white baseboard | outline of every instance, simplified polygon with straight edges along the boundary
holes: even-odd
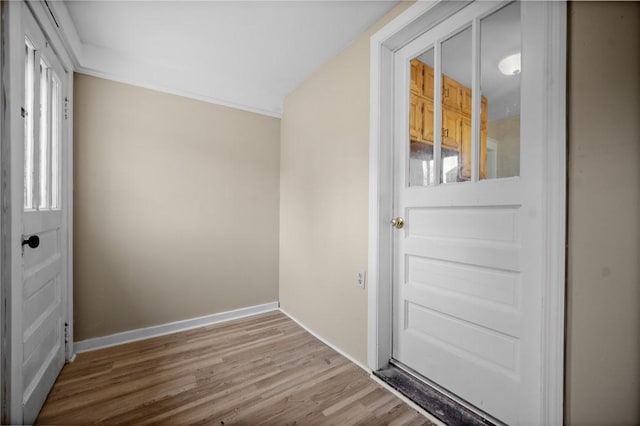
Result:
[[[239,309],[175,322],[137,329],[105,336],[74,342],[74,353],[81,353],[117,345],[173,333],[196,328],[204,326],[277,310],[279,306],[279,301]]]
[[[281,308],[279,310],[316,338],[346,358],[353,363],[367,372],[373,380],[400,399],[405,403],[425,417],[431,422],[438,426],[446,426],[445,424],[422,408],[405,396],[374,375],[371,369],[354,358],[336,346],[331,343],[311,329],[302,323],[296,318]]]

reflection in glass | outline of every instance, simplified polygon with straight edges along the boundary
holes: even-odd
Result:
[[[412,142],[409,169],[410,169],[409,186],[425,186],[433,184],[435,178],[434,169],[434,160],[433,145],[421,143]]]
[[[49,103],[49,90],[48,67],[42,60],[40,66],[40,145],[38,153],[39,155],[39,209],[44,209],[48,207],[48,189],[49,143],[50,130]]]
[[[472,34],[471,27],[468,27],[442,43],[441,57],[442,69],[442,121],[441,125],[442,133],[442,149],[441,153],[442,163],[442,183],[450,183],[471,180],[472,164],[471,135],[471,124],[472,104],[471,99],[472,89]],[[465,124],[469,129],[464,129]]]
[[[433,61],[434,49],[432,48],[425,53],[410,61],[411,71],[409,132],[410,138],[409,179],[409,186],[426,186],[435,184],[433,142],[434,144],[434,84]]]
[[[61,170],[60,164],[61,156],[61,143],[60,145],[61,136],[62,108],[61,85],[59,80],[52,69],[51,112],[51,179],[50,183],[51,187],[51,210],[60,209],[60,188],[61,182],[60,178]]]
[[[486,174],[480,174],[482,179],[487,179],[520,176],[520,119],[521,51],[520,3],[514,2],[480,21],[481,53],[481,87],[483,96],[487,99],[488,109],[482,113],[488,116],[481,129],[487,140],[486,150],[481,153],[481,158],[486,158]]]
[[[441,152],[442,162],[442,183],[450,183],[459,181],[460,163],[459,161],[460,157],[458,151],[449,149],[443,148]]]
[[[34,172],[33,168],[34,158],[34,134],[33,127],[34,107],[34,92],[33,88],[34,84],[34,50],[28,40],[26,40],[25,47],[25,116],[24,121],[25,125],[24,142],[24,209],[33,209],[33,188],[34,184],[33,180]]]

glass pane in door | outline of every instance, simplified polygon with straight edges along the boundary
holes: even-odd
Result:
[[[470,180],[472,169],[471,123],[472,109],[472,31],[470,26],[441,43],[442,94],[441,151],[442,165],[442,183],[449,183]]]
[[[51,89],[51,162],[50,166],[51,176],[50,182],[51,188],[51,199],[50,206],[52,210],[56,210],[60,208],[61,182],[61,146],[63,111],[63,105],[61,89],[61,82],[52,69]]]
[[[410,151],[409,162],[409,186],[426,186],[435,184],[434,158],[434,49],[432,48],[410,61],[411,72],[409,126]]]
[[[35,51],[28,39],[25,42],[25,87],[24,126],[24,209],[33,209],[34,187],[34,115],[34,65]]]
[[[64,113],[62,80],[54,67],[49,64],[42,52],[34,49],[27,39],[25,45],[25,103],[23,115],[25,124],[24,141],[24,209],[41,211],[61,209],[61,157]]]
[[[50,132],[51,128],[50,113],[50,89],[48,68],[45,62],[41,61],[39,69],[40,74],[40,145],[38,149],[39,167],[38,173],[39,177],[39,200],[38,207],[40,211],[49,207],[49,187],[48,189],[49,182]]]
[[[480,21],[481,53],[481,83],[482,99],[481,152],[480,179],[489,179],[519,176],[520,170],[520,103],[521,71],[521,45],[520,2],[514,2],[492,14]]]

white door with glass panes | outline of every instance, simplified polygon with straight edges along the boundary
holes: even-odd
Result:
[[[65,103],[68,76],[28,8],[22,3],[21,11],[22,19],[24,79],[21,113],[24,127],[19,143],[12,143],[23,150],[22,174],[23,200],[21,211],[22,245],[20,279],[13,278],[11,326],[12,333],[11,350],[12,355],[11,382],[11,420],[26,424],[34,423],[47,395],[65,362],[65,331],[67,291],[67,276],[66,269],[68,248],[64,187],[66,177],[63,148],[67,140]]]
[[[394,217],[394,247],[393,322],[392,362],[428,380],[452,396],[507,424],[537,424],[541,410],[541,354],[543,211],[541,191],[545,168],[538,130],[538,113],[526,102],[539,92],[536,59],[544,54],[529,41],[545,35],[536,32],[534,3],[473,2],[396,52],[394,94],[397,119],[394,123],[395,181]],[[412,61],[420,61],[424,72],[434,72],[434,86],[417,95],[426,98],[433,113],[433,139],[416,138],[410,133],[412,95],[409,78]],[[487,139],[492,153],[488,160]]]

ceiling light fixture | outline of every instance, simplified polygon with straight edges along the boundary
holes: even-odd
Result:
[[[521,54],[517,53],[504,58],[499,62],[498,67],[501,73],[505,75],[518,75],[521,71]]]

